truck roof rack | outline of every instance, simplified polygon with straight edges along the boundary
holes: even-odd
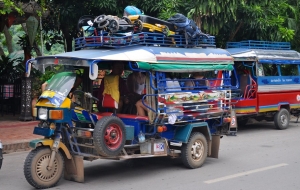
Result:
[[[279,42],[265,41],[247,40],[246,41],[234,42],[227,42],[226,47],[226,49],[231,48],[241,48],[254,49],[258,49],[275,50],[290,50],[291,48],[291,46],[289,42]]]
[[[208,35],[203,35],[193,39],[186,39],[184,35],[172,35],[166,36],[165,34],[159,33],[146,32],[142,32],[133,34],[129,33],[116,33],[112,35],[108,33],[102,33],[101,35],[97,35],[85,37],[80,37],[75,39],[75,50],[94,48],[100,48],[104,47],[115,48],[119,48],[137,45],[155,46],[170,47],[183,47],[187,48],[200,47],[206,48],[209,47],[216,48],[215,41],[215,37]]]

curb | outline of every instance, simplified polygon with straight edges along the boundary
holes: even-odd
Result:
[[[31,150],[31,148],[29,146],[29,141],[27,142],[14,143],[8,144],[3,144],[3,150],[2,148],[3,154],[7,154],[15,152],[26,151]]]
[[[32,121],[28,122],[24,123],[26,122],[0,122],[0,128],[7,128],[18,127],[22,127],[31,126],[38,125],[39,121]]]

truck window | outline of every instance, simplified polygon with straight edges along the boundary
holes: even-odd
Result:
[[[280,65],[281,75],[284,76],[297,76],[299,75],[298,66],[299,65],[293,64],[282,64]]]
[[[279,74],[278,69],[276,64],[262,64],[263,68],[264,76],[279,76]]]

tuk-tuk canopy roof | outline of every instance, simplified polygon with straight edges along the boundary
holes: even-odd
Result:
[[[235,61],[257,61],[260,63],[264,63],[283,64],[300,64],[300,55],[297,51],[291,50],[269,50],[257,49],[237,48],[229,48],[227,49],[226,49],[233,57]]]
[[[99,68],[101,68],[101,61],[127,61],[136,62],[139,69],[162,71],[181,71],[210,70],[233,70],[233,58],[226,50],[213,48],[176,48],[166,47],[144,46],[132,46],[130,47],[115,49],[97,49],[81,50],[72,52],[68,52],[55,55],[38,57],[35,59],[38,66],[41,65],[49,65],[58,64],[78,66],[90,66],[95,60],[98,64]]]

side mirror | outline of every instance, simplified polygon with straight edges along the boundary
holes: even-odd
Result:
[[[30,61],[32,60],[28,60],[26,63],[26,66],[25,77],[29,77],[30,75],[31,70],[31,66],[32,66]]]
[[[98,67],[97,63],[93,63],[90,65],[89,78],[92,80],[96,80],[98,76]]]

